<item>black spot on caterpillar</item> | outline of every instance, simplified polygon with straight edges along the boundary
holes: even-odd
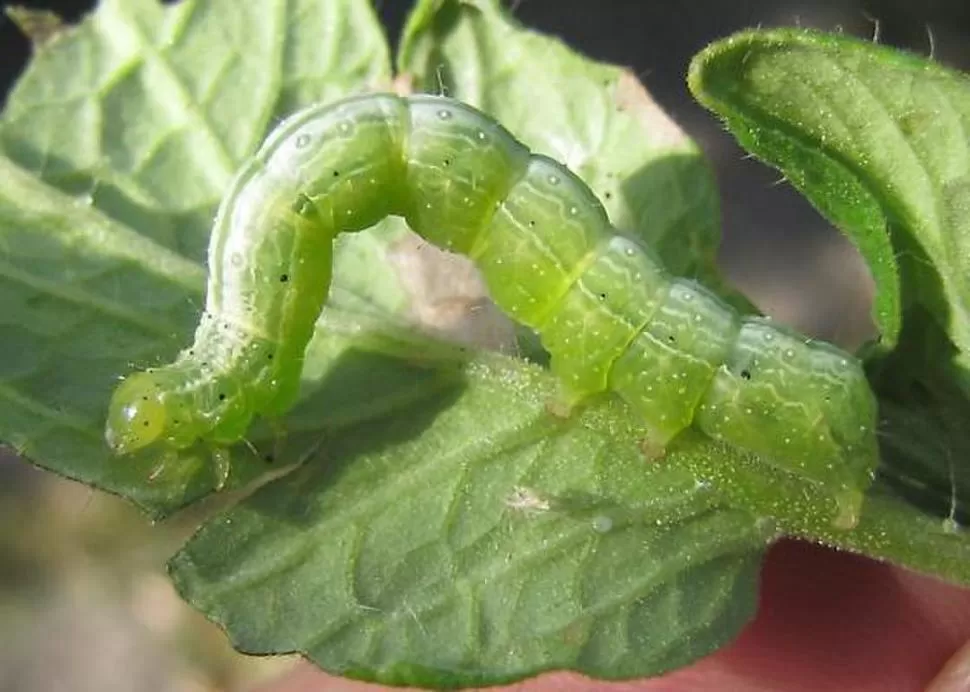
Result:
[[[823,486],[837,499],[836,525],[853,526],[877,459],[875,435],[876,403],[857,360],[832,346],[808,340],[759,317],[743,317],[698,284],[670,276],[649,249],[618,233],[590,189],[565,167],[544,156],[533,154],[498,123],[467,105],[444,97],[371,95],[304,109],[278,126],[238,176],[221,205],[211,238],[206,306],[192,345],[170,365],[131,375],[117,388],[110,405],[105,438],[118,454],[156,444],[183,449],[201,438],[218,448],[241,439],[254,415],[281,417],[295,401],[306,346],[329,289],[333,240],[338,233],[363,230],[389,215],[403,215],[412,229],[437,246],[468,255],[479,268],[498,307],[538,332],[561,384],[560,409],[567,411],[590,395],[611,389],[642,416],[650,449],[662,450],[675,435],[692,424],[714,439],[757,453],[782,468]]]

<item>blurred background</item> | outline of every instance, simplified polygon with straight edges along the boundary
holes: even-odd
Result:
[[[721,265],[729,279],[769,314],[807,333],[851,347],[863,341],[871,329],[868,314],[872,282],[855,252],[774,171],[749,160],[709,114],[693,102],[683,80],[690,57],[714,39],[749,26],[802,25],[869,38],[878,31],[878,42],[933,56],[947,65],[970,71],[970,3],[965,0],[845,0],[772,2],[759,0],[681,0],[675,3],[638,0],[520,0],[508,3],[522,24],[559,36],[576,49],[597,59],[632,67],[660,104],[699,142],[715,168],[721,191],[723,226]],[[293,664],[291,660],[250,658],[233,653],[220,631],[181,603],[164,576],[164,561],[194,529],[192,515],[156,528],[124,502],[27,466],[0,451],[0,692],[226,690],[245,689]],[[5,17],[0,17],[0,95],[4,97],[29,59],[29,43]],[[18,5],[54,11],[73,22],[94,7],[94,0],[19,0]],[[392,42],[412,3],[407,0],[375,1]]]

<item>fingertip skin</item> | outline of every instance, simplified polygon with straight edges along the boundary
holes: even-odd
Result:
[[[201,439],[226,445],[242,436],[254,415],[279,418],[296,402],[305,349],[329,289],[335,235],[362,230],[390,215],[404,216],[413,230],[438,246],[470,256],[479,268],[497,305],[512,317],[538,332],[560,382],[562,405],[570,409],[591,395],[614,390],[643,418],[651,448],[660,449],[690,424],[723,442],[756,452],[776,465],[827,488],[837,497],[861,497],[876,463],[875,402],[858,360],[830,345],[809,340],[761,318],[742,317],[711,292],[693,282],[670,276],[652,251],[614,229],[602,205],[580,178],[552,159],[532,153],[497,122],[468,105],[443,97],[375,94],[304,109],[279,125],[237,177],[219,209],[210,243],[207,300],[193,343],[173,364],[155,370],[149,400],[137,374],[117,389],[105,435],[119,454],[156,442],[179,448]]]

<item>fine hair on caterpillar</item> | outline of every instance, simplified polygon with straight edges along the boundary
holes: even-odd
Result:
[[[553,409],[565,414],[592,395],[613,390],[641,417],[648,448],[661,453],[678,433],[692,425],[716,440],[753,452],[782,469],[823,487],[834,500],[833,524],[853,527],[877,460],[875,400],[856,358],[824,342],[811,341],[761,317],[743,317],[700,284],[671,276],[650,249],[619,233],[590,189],[563,165],[530,151],[494,120],[465,104],[445,97],[377,94],[307,108],[280,124],[238,175],[221,205],[211,237],[206,305],[193,344],[170,365],[131,375],[116,390],[109,408],[105,439],[122,455],[156,444],[180,450],[201,440],[220,449],[241,439],[255,414],[277,420],[295,403],[306,345],[328,293],[335,235],[366,229],[389,215],[403,216],[414,231],[436,246],[466,255],[477,265],[496,304],[507,314],[538,333],[561,387]]]

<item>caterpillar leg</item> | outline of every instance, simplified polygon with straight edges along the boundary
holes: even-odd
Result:
[[[666,456],[668,440],[663,440],[659,435],[653,434],[648,435],[640,439],[638,445],[642,454],[648,462],[653,462],[661,460]]]
[[[231,455],[228,447],[210,447],[211,458],[215,469],[215,491],[222,491],[227,485],[231,472]]]
[[[833,527],[843,530],[849,530],[855,528],[859,520],[865,496],[863,491],[846,489],[835,493],[834,498],[836,505],[836,513],[831,522]]]
[[[264,459],[268,462],[272,462],[281,458],[287,441],[288,433],[281,419],[277,418],[267,418],[266,421],[273,433],[273,446],[271,454]]]
[[[576,411],[589,397],[589,393],[577,393],[560,382],[555,394],[546,401],[545,406],[546,411],[555,418],[564,419],[572,418]]]
[[[322,449],[327,438],[327,434],[323,433],[314,441],[312,445],[303,452],[299,457],[295,465],[300,468],[302,466],[308,461],[314,458]]]
[[[148,477],[148,482],[154,482],[158,480],[161,475],[165,472],[171,462],[176,461],[176,453],[172,450],[166,450],[157,465],[153,468]]]
[[[564,396],[560,392],[546,400],[545,405],[546,411],[555,418],[564,419],[570,418],[574,411],[578,402],[572,401]]]

